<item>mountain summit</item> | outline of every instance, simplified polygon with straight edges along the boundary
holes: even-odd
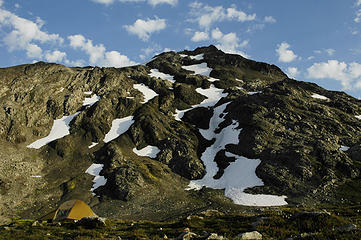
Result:
[[[98,215],[117,218],[162,220],[172,216],[180,216],[210,208],[215,208],[238,211],[246,206],[263,206],[298,205],[316,206],[321,204],[360,204],[361,194],[361,101],[342,92],[328,91],[312,83],[290,79],[276,66],[250,60],[238,55],[226,54],[213,46],[197,48],[193,51],[166,52],[156,56],[147,64],[123,68],[71,67],[42,62],[0,69],[0,121],[0,204],[2,217],[39,217],[54,209],[61,203],[74,198],[87,202]]]

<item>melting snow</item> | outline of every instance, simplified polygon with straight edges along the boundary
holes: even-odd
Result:
[[[58,91],[63,92],[64,90],[64,88],[63,87]]]
[[[182,116],[183,118],[184,113],[192,109],[192,108],[201,107],[208,107],[213,106],[223,97],[225,97],[229,94],[227,93],[223,93],[224,90],[222,89],[216,88],[213,84],[207,89],[197,88],[196,91],[201,94],[208,98],[204,100],[199,104],[195,105],[194,105],[190,108],[189,109],[181,110],[176,109],[176,113],[174,115],[175,119],[179,121],[181,121]]]
[[[184,54],[179,54],[180,56],[184,58],[184,57],[188,57],[188,55]]]
[[[158,147],[149,145],[149,146],[146,147],[139,150],[138,150],[135,148],[133,148],[133,152],[139,156],[146,156],[152,158],[156,158],[157,154],[161,151],[160,150]]]
[[[348,151],[350,147],[341,145],[342,146],[338,149],[341,151]]]
[[[355,117],[360,120],[361,120],[361,115],[356,115]]]
[[[85,100],[83,102],[83,106],[91,106],[93,105],[100,100],[100,97],[95,94],[93,96],[89,98],[85,98]],[[91,92],[90,93],[91,95]]]
[[[150,72],[149,76],[164,79],[162,80],[167,80],[173,83],[175,83],[174,76],[160,72],[159,71],[158,69],[151,69],[151,74]]]
[[[263,92],[261,91],[253,91],[246,93],[249,95],[253,95],[258,94]]]
[[[34,178],[42,178],[42,176],[38,175],[34,175],[30,177]]]
[[[199,60],[203,60],[204,58],[204,54],[197,54],[199,55],[191,56],[189,57],[192,59]]]
[[[313,94],[312,97],[318,99],[324,100],[328,100],[330,99],[326,97],[318,94]]]
[[[93,142],[92,142],[90,146],[88,146],[89,149],[92,148],[98,144],[99,143]]]
[[[257,195],[248,194],[243,192],[246,188],[263,185],[262,181],[255,173],[257,166],[262,162],[258,159],[250,159],[226,152],[226,156],[231,157],[235,157],[236,161],[226,168],[223,175],[220,179],[213,179],[218,170],[218,167],[214,159],[216,155],[219,151],[225,149],[226,144],[238,144],[238,137],[242,129],[237,129],[238,123],[233,120],[232,124],[226,127],[219,133],[215,135],[215,131],[224,118],[220,117],[223,113],[229,103],[225,103],[215,108],[214,113],[210,121],[210,126],[208,130],[200,130],[201,135],[209,140],[215,138],[216,140],[214,144],[206,149],[201,158],[206,168],[206,174],[203,179],[191,181],[188,187],[188,190],[192,189],[199,190],[204,186],[215,189],[225,189],[225,195],[233,200],[237,204],[252,206],[273,206],[286,205],[286,196],[279,196],[259,194]]]
[[[198,64],[186,66],[182,66],[182,68],[190,71],[194,71],[195,73],[193,74],[195,74],[203,75],[209,77],[209,75],[212,70],[211,68],[207,67],[207,63],[200,63],[202,64]]]
[[[33,148],[38,149],[53,141],[61,138],[70,134],[69,130],[70,126],[69,125],[73,118],[77,116],[81,112],[76,112],[75,114],[68,116],[64,116],[60,119],[54,120],[54,122],[51,130],[49,134],[49,135],[34,142],[27,146],[29,148]]]
[[[103,141],[106,143],[107,143],[113,140],[121,135],[127,131],[134,122],[133,117],[134,116],[129,116],[127,117],[118,119],[114,119],[112,122],[112,125],[110,130],[105,136]]]
[[[92,91],[87,91],[83,93],[86,95],[91,95],[92,93]]]
[[[141,92],[144,96],[144,101],[140,103],[146,103],[150,100],[156,96],[158,96],[159,95],[147,86],[143,84],[134,84],[133,87]]]
[[[99,187],[105,185],[107,181],[104,176],[101,176],[99,175],[104,166],[103,164],[93,164],[84,172],[96,177],[93,180],[93,186],[91,189],[92,192]],[[95,195],[94,192],[93,195]]]

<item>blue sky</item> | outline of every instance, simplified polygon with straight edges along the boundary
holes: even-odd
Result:
[[[291,77],[300,80],[314,82],[328,89],[344,91],[357,98],[361,98],[361,0],[276,0],[272,1],[266,0],[201,1],[185,0],[66,0],[59,1],[38,0],[0,0],[0,67],[4,67],[39,61],[55,62],[69,66],[85,66],[89,65],[121,67],[148,61],[156,54],[164,51],[190,49],[213,44],[225,52],[240,54],[254,60],[261,61],[277,65]]]

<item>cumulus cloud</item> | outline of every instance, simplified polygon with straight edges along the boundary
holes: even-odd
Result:
[[[315,63],[307,69],[308,74],[307,77],[312,79],[332,79],[338,81],[342,84],[343,88],[347,90],[353,88],[361,88],[361,64],[354,62],[348,64],[344,62],[340,62],[337,60],[328,60],[328,62]]]
[[[59,50],[55,50],[51,52],[51,51],[46,52],[45,57],[46,60],[50,62],[61,62],[66,59],[66,54],[65,52],[57,51]]]
[[[356,5],[356,6],[360,6],[361,4],[361,0],[357,0]]]
[[[94,45],[92,40],[86,39],[83,35],[77,34],[79,35],[73,35],[68,37],[70,42],[70,46],[75,49],[79,49],[83,51],[89,55],[89,60],[90,64],[95,65],[106,67],[123,67],[137,64],[130,60],[127,56],[123,55],[116,51],[107,51],[103,44]]]
[[[132,34],[137,35],[140,39],[144,41],[148,41],[150,37],[151,33],[158,32],[166,28],[166,21],[165,19],[161,19],[155,18],[157,19],[149,19],[145,20],[139,19],[132,25],[126,25],[124,26],[127,31]]]
[[[191,17],[190,21],[198,23],[201,28],[205,29],[209,29],[213,23],[217,22],[226,21],[224,20],[232,21],[232,20],[240,22],[251,21],[255,20],[257,14],[247,14],[241,10],[237,10],[235,7],[225,8],[223,6],[219,6],[213,7],[196,1],[189,5],[191,9],[190,12]]]
[[[191,39],[193,42],[197,42],[204,41],[209,39],[209,36],[207,32],[202,32],[196,31]]]
[[[46,32],[41,30],[42,26],[44,25],[44,21],[37,17],[36,22],[34,22],[29,20],[18,16],[6,10],[0,9],[0,27],[6,27],[2,41],[8,48],[8,51],[11,52],[15,50],[25,50],[27,57],[32,58],[41,59],[43,55],[43,51],[39,44],[43,44],[48,43],[56,45],[60,45],[63,43],[63,39],[57,34],[50,34]]]
[[[264,21],[268,23],[275,23],[276,21],[276,19],[272,16],[265,16]]]
[[[249,58],[249,56],[244,52],[238,49],[244,47],[248,45],[249,41],[245,40],[241,42],[236,33],[232,32],[231,32],[227,34],[222,33],[219,28],[216,28],[211,31],[211,36],[213,40],[216,40],[216,47],[221,50],[227,53],[236,54],[240,55],[244,57]]]
[[[3,4],[3,0],[0,0],[0,8]]]
[[[289,77],[291,78],[295,78],[299,75],[299,71],[297,67],[288,67],[287,70],[287,72],[286,72]]]
[[[335,49],[329,48],[328,49],[316,50],[312,51],[316,54],[320,54],[324,53],[330,56],[335,55],[333,54],[337,51]]]
[[[125,3],[127,2],[132,3],[142,2],[146,2],[151,5],[154,6],[161,4],[168,4],[173,6],[177,5],[178,1],[179,0],[118,0],[118,2]],[[90,0],[94,2],[103,4],[108,5],[113,3],[117,0]]]
[[[278,47],[276,50],[277,53],[279,57],[278,61],[279,60],[281,62],[290,62],[294,61],[297,57],[297,56],[293,51],[288,48],[292,47],[286,42],[282,42]]]

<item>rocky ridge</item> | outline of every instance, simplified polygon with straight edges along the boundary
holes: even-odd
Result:
[[[288,204],[359,204],[360,199],[361,139],[361,101],[341,92],[328,91],[314,84],[290,79],[276,66],[249,60],[237,55],[226,54],[212,46],[189,51],[161,53],[147,64],[117,69],[96,67],[72,68],[45,62],[0,69],[0,121],[0,146],[1,150],[0,185],[0,202],[3,216],[39,216],[48,212],[62,202],[72,198],[79,198],[91,204],[94,209],[104,216],[125,218],[164,219],[171,211],[183,214],[213,206],[230,209],[239,209],[219,191],[208,189],[197,191],[184,191],[190,181],[202,178],[206,173],[206,167],[201,158],[202,154],[216,139],[205,139],[198,129],[208,129],[216,107],[228,103],[223,114],[223,120],[215,130],[217,134],[237,121],[240,132],[237,144],[229,144],[214,157],[219,170],[213,178],[220,179],[231,163],[236,160],[226,152],[253,159],[261,159],[255,172],[265,185],[246,189],[248,193],[286,195]],[[48,135],[55,119],[77,114],[69,124],[69,134],[51,142],[38,149],[26,148],[33,142]],[[103,140],[112,128],[113,120],[130,116],[134,122],[123,134],[108,143]],[[96,188],[93,195],[91,191],[93,177],[85,172],[92,163],[104,165],[99,174],[107,180],[105,185]],[[140,156],[134,153],[133,148],[142,149],[147,146],[154,146],[160,150],[155,158]],[[146,95],[135,86],[142,84],[154,92],[154,97],[145,102]],[[196,66],[205,72],[198,74],[189,70],[189,66]],[[172,77],[167,80],[158,77],[155,70]],[[99,97],[91,104],[85,104],[84,99],[92,97]],[[219,93],[216,97],[207,93],[211,91]],[[99,144],[89,148],[94,142]]]

